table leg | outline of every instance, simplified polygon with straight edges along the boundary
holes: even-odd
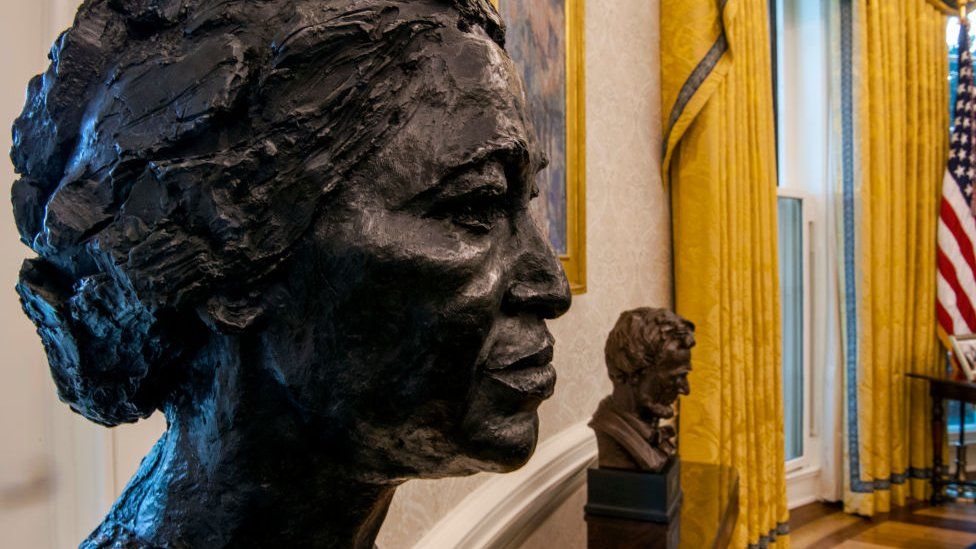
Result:
[[[931,482],[933,491],[931,501],[932,505],[937,505],[942,501],[941,492],[941,485],[942,453],[944,442],[943,438],[945,430],[943,401],[941,397],[933,395],[932,423],[933,457]]]
[[[965,416],[968,403],[960,400],[959,405],[959,438],[957,450],[957,477],[960,482],[966,481],[966,453],[965,430]],[[959,491],[964,493],[964,490]]]

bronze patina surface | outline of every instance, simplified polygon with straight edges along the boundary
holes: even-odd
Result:
[[[18,288],[26,313],[37,325],[61,399],[89,420],[111,427],[164,411],[169,427],[105,519],[82,547],[371,547],[397,487],[407,480],[515,470],[529,459],[537,443],[537,406],[554,392],[553,341],[544,321],[562,315],[570,305],[569,285],[555,255],[528,214],[536,174],[547,164],[526,115],[523,88],[504,49],[504,28],[487,0],[85,0],[73,25],[53,46],[50,70],[31,81],[25,110],[15,124],[13,205],[21,237],[38,255],[24,263]]]

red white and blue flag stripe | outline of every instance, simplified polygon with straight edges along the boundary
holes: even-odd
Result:
[[[973,61],[969,46],[967,25],[961,25],[959,43],[958,83],[948,165],[944,179],[939,215],[938,234],[937,316],[941,337],[976,333],[976,218],[974,214],[973,197],[976,180],[976,141],[976,92],[974,88]]]

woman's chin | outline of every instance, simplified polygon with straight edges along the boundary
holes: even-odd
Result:
[[[533,454],[537,445],[539,420],[536,410],[520,412],[509,416],[488,416],[475,423],[466,423],[464,430],[468,437],[462,448],[463,453],[481,463],[483,471],[494,472],[509,472],[517,469],[526,464]]]

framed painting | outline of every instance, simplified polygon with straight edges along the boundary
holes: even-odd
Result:
[[[539,175],[540,196],[533,206],[535,216],[561,260],[575,294],[586,292],[585,149],[585,106],[583,0],[493,0],[507,27],[506,48],[523,76],[536,131],[550,160],[550,166]]]

